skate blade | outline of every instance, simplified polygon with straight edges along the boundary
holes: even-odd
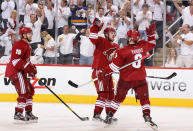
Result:
[[[105,124],[104,128],[110,128],[116,126],[118,122],[117,121],[113,121],[111,124],[103,123]]]
[[[148,122],[145,122],[147,125],[155,131],[158,131],[158,127],[156,126],[150,126],[152,125]]]
[[[28,123],[38,123],[38,120],[29,120]]]
[[[104,120],[105,119],[97,119],[93,118],[92,121],[95,122],[100,122],[98,123],[102,122],[103,124]]]
[[[19,120],[14,119],[14,122],[12,123],[17,124],[28,124],[29,121]]]

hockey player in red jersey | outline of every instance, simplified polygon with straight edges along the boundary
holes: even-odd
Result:
[[[14,120],[23,121],[28,121],[30,120],[37,121],[38,117],[34,116],[32,113],[32,106],[33,102],[34,88],[30,81],[27,77],[27,75],[33,78],[34,78],[37,72],[36,68],[30,61],[31,52],[31,48],[29,44],[31,42],[32,38],[32,31],[31,29],[27,27],[24,27],[20,29],[21,40],[15,42],[13,46],[11,55],[10,62],[7,64],[5,76],[10,78],[11,81],[14,85],[18,94],[17,102],[17,106],[15,107],[15,111]],[[23,112],[25,109],[25,116],[23,116]]]
[[[107,27],[104,31],[105,38],[103,37],[98,36],[98,33],[101,29],[103,25],[101,21],[96,18],[93,23],[93,25],[90,29],[90,33],[91,32],[89,37],[92,43],[95,45],[94,58],[92,66],[93,70],[94,69],[92,74],[92,78],[98,78],[98,73],[102,71],[104,67],[111,63],[112,58],[115,51],[115,50],[119,48],[119,46],[113,42],[116,35],[116,31],[112,28],[111,27]],[[114,98],[114,89],[113,85],[112,76],[109,75],[102,80],[98,80],[94,82],[95,86],[97,91],[98,97],[96,101],[95,106],[93,120],[97,120],[102,121],[102,119],[100,116],[102,112],[104,107],[105,107],[106,113],[108,112],[112,101]]]
[[[112,119],[113,116],[122,102],[123,102],[127,94],[128,90],[132,88],[135,91],[137,100],[138,98],[142,107],[143,116],[145,121],[149,126],[155,130],[158,128],[156,124],[151,120],[150,113],[150,103],[149,99],[148,86],[146,80],[146,72],[144,66],[144,61],[140,60],[127,67],[122,69],[119,71],[118,69],[123,66],[129,63],[142,58],[144,56],[155,47],[155,24],[153,24],[146,30],[148,37],[148,41],[143,40],[139,40],[140,35],[138,31],[134,30],[130,30],[127,34],[128,38],[128,42],[129,44],[125,47],[116,51],[115,56],[112,61],[112,63],[105,67],[103,71],[99,73],[100,79],[104,78],[106,73],[107,74],[111,72],[120,72],[120,77],[118,83],[117,89],[117,93],[111,105],[111,107],[109,111],[105,120],[105,123],[110,124],[113,122]]]

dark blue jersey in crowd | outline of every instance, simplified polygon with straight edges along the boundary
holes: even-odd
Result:
[[[78,7],[77,5],[73,5],[70,7],[71,9],[72,14],[71,19],[71,24],[75,26],[76,26],[76,28],[80,29],[88,27],[87,26],[87,22],[86,13],[81,13],[81,10],[87,10],[85,11],[89,10],[87,8],[82,6],[83,7]]]

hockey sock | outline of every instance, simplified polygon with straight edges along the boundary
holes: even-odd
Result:
[[[25,111],[32,111],[33,100],[32,99],[28,99],[27,98],[26,103]]]
[[[17,100],[17,106],[15,107],[15,111],[23,113],[23,111],[26,105],[26,99],[22,97],[19,97]]]
[[[105,105],[105,101],[104,101],[99,98],[96,100],[94,112],[94,114],[101,114],[102,111]]]
[[[105,108],[107,114],[110,110],[111,106],[111,101],[106,101],[105,104]]]
[[[111,108],[110,110],[114,115],[118,109],[120,105],[120,103],[113,101],[111,103]]]
[[[144,104],[146,105],[142,105],[142,111],[144,115],[150,116],[150,105],[148,104]]]

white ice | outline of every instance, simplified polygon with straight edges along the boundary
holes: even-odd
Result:
[[[68,104],[76,113],[82,117],[86,117],[86,116],[90,117],[90,121],[81,121],[68,109],[64,105],[60,103],[34,103],[34,112],[39,118],[38,123],[24,124],[15,124],[13,118],[14,111],[14,107],[17,103],[8,103],[0,102],[0,131],[151,131],[152,129],[147,126],[144,122],[142,115],[140,106],[125,106],[121,105],[115,116],[119,119],[118,124],[114,125],[104,129],[105,125],[106,124],[93,122],[92,119],[94,105],[80,104]],[[157,107],[151,107],[151,115],[154,121],[159,127],[159,131],[193,131],[193,108],[189,108]],[[102,116],[105,117],[105,113],[103,113]]]

